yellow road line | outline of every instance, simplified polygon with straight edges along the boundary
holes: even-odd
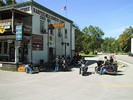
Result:
[[[121,85],[115,84],[103,84],[104,87],[113,88],[133,88],[133,84],[119,84]]]

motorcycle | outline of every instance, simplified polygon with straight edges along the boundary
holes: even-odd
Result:
[[[86,60],[82,61],[79,61],[80,66],[81,64],[79,71],[79,75],[80,73],[83,77],[86,73],[87,75],[88,67],[88,61],[84,61]]]
[[[29,64],[27,64],[26,66],[25,64],[25,68],[26,70],[25,71],[28,75],[28,73],[32,74],[35,73],[39,73],[39,69],[38,66]]]
[[[117,66],[118,68],[117,63],[110,63],[110,62],[106,65],[105,66],[103,69],[102,73],[101,74],[112,74],[116,75],[117,73]],[[101,69],[103,65],[103,61],[99,60],[101,61],[97,61],[97,66],[95,68],[95,72],[100,74],[100,68]]]

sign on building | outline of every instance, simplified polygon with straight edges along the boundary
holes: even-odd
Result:
[[[16,28],[16,40],[22,40],[22,25],[17,25]]]
[[[37,35],[33,34],[32,37],[32,49],[35,50],[43,50],[43,36],[39,35]]]
[[[56,24],[50,24],[49,27],[50,29],[59,28],[64,28],[65,26],[65,24],[63,23],[58,23]]]

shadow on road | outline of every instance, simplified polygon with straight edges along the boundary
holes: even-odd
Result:
[[[116,76],[120,76],[125,75],[121,73],[117,73],[115,74],[102,74],[105,75],[109,75]]]
[[[87,73],[82,76],[88,76],[94,74],[94,72],[85,72]]]

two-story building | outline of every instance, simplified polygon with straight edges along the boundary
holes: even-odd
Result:
[[[25,63],[34,62],[38,62],[43,59],[45,63],[46,62],[51,59],[53,59],[57,56],[62,56],[62,55],[66,56],[66,57],[70,55],[71,57],[74,55],[75,47],[75,30],[73,26],[73,21],[60,15],[55,12],[51,10],[32,0],[30,1],[29,1],[12,5],[0,7],[0,61],[13,62],[17,63],[22,62],[27,62]]]

